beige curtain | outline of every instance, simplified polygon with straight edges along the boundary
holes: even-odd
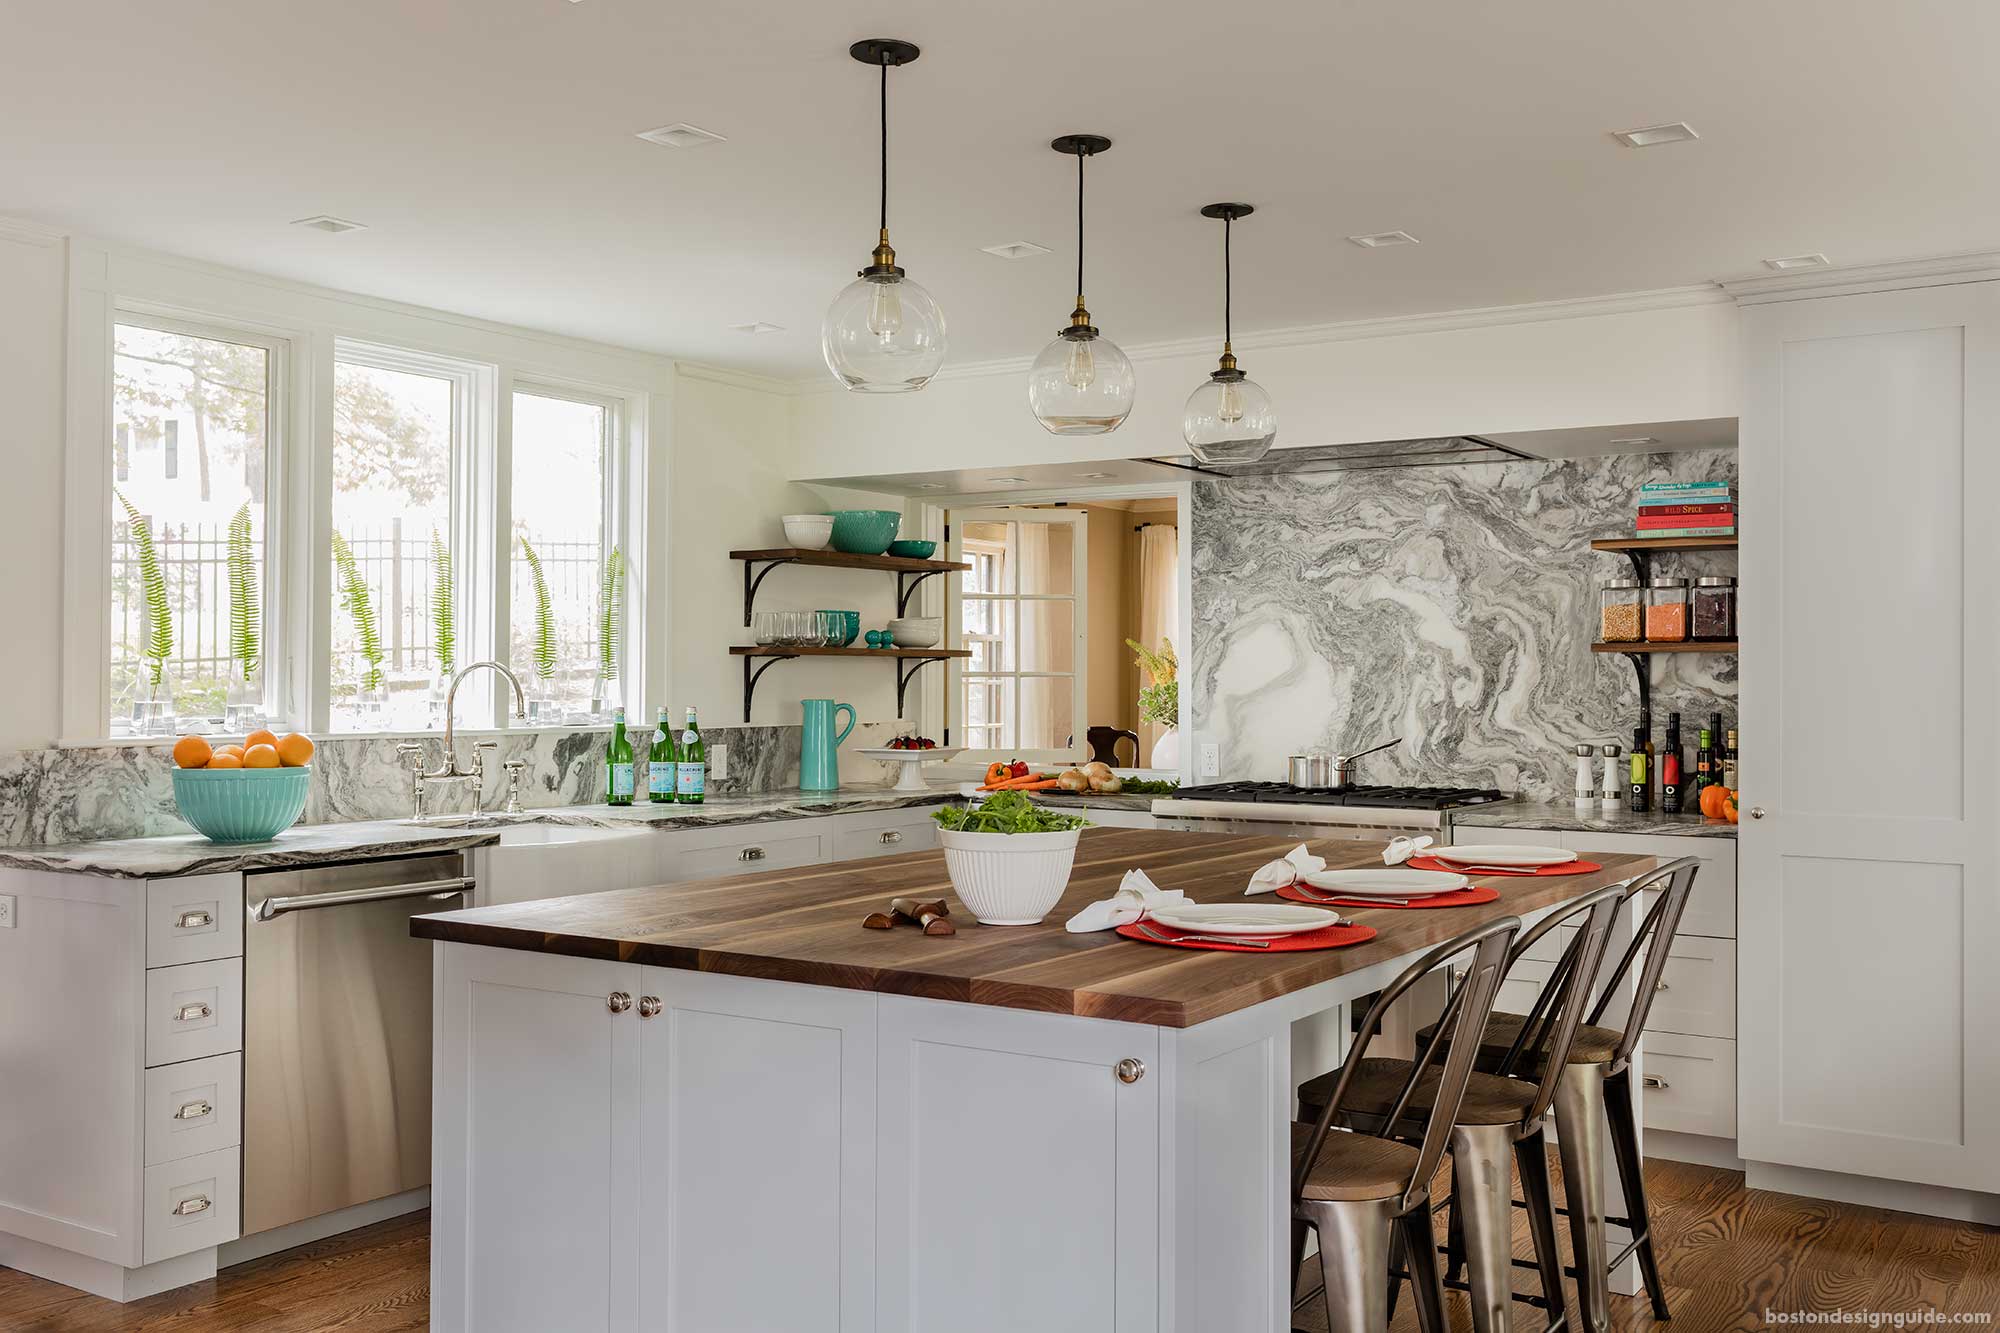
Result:
[[[1139,534],[1139,641],[1157,650],[1162,641],[1174,639],[1178,623],[1178,531],[1174,525],[1156,523],[1144,527]],[[1141,739],[1141,764],[1150,763],[1155,743],[1166,729],[1143,720],[1138,727]],[[1185,647],[1177,642],[1173,645],[1178,653]],[[1141,670],[1141,685],[1149,683]]]

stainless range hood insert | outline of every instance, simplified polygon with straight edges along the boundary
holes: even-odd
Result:
[[[1474,435],[1435,438],[1279,448],[1253,463],[1204,465],[1187,456],[1150,458],[1145,461],[1161,466],[1221,477],[1249,477],[1400,468],[1536,461],[1535,456]]]

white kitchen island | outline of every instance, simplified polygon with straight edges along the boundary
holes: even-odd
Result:
[[[485,1333],[605,1330],[969,1333],[1287,1330],[1289,1126],[1295,1082],[1334,1063],[1332,1048],[1294,1060],[1294,1022],[1329,1013],[1336,1033],[1346,1001],[1374,991],[1423,948],[1495,915],[1531,915],[1650,867],[1650,859],[1609,857],[1596,875],[1496,881],[1502,901],[1473,909],[1358,912],[1379,937],[1343,950],[1272,955],[1183,951],[1061,930],[1060,921],[1135,866],[1203,901],[1237,896],[1254,867],[1290,849],[1290,840],[1103,829],[1086,833],[1066,899],[1039,928],[979,928],[952,900],[958,936],[862,930],[859,920],[897,895],[950,897],[940,852],[420,917],[416,932],[437,940],[431,1327]],[[1315,843],[1335,866],[1375,859],[1371,844]]]

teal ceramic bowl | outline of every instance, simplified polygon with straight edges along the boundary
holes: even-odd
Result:
[[[901,558],[930,559],[938,547],[936,541],[926,540],[905,539],[892,542],[888,548],[888,554]]]
[[[174,795],[181,817],[215,843],[248,843],[268,841],[297,821],[307,802],[311,765],[295,768],[261,769],[174,769],[173,778]]]
[[[846,553],[873,555],[883,554],[895,538],[901,517],[898,511],[860,510],[844,510],[831,513],[834,520],[830,542],[834,550]]]
[[[838,617],[842,626],[842,638],[828,646],[844,647],[852,645],[861,633],[861,622],[860,613],[856,610],[821,610],[820,615]]]

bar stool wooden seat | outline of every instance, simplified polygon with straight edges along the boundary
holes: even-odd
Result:
[[[1561,924],[1578,926],[1513,1047],[1491,1072],[1469,1073],[1449,1130],[1455,1214],[1461,1219],[1475,1333],[1512,1333],[1512,1180],[1516,1169],[1522,1180],[1543,1295],[1518,1298],[1547,1310],[1550,1333],[1564,1326],[1564,1302],[1544,1129],[1606,950],[1610,930],[1625,896],[1624,886],[1609,886],[1553,910],[1531,933],[1537,939]],[[1432,1129],[1417,1113],[1427,1107],[1421,1096],[1426,1085],[1437,1086],[1426,1070],[1432,1053],[1469,1029],[1449,1013],[1419,1036],[1419,1062],[1361,1059],[1342,1069],[1337,1090],[1333,1074],[1312,1079],[1300,1086],[1301,1115],[1332,1113],[1352,1128],[1409,1142]],[[1435,1265],[1435,1253],[1419,1261],[1415,1247],[1435,1248],[1427,1216],[1420,1229],[1406,1223],[1414,1287],[1422,1300],[1421,1264]],[[1478,1053],[1453,1052],[1444,1068],[1475,1062]],[[1535,1075],[1523,1073],[1523,1058],[1540,1057]],[[1522,955],[1518,941],[1509,952],[1509,969]],[[1409,1089],[1398,1096],[1385,1095],[1400,1083]],[[1434,1123],[1443,1096],[1430,1106]]]
[[[1315,1108],[1311,1122],[1292,1125],[1294,1291],[1310,1234],[1316,1233],[1329,1327],[1345,1333],[1388,1333],[1391,1270],[1399,1253],[1405,1254],[1423,1333],[1448,1333],[1431,1219],[1430,1189],[1472,1072],[1478,1034],[1489,1017],[1519,920],[1510,916],[1485,924],[1437,947],[1409,967],[1379,995],[1361,1024],[1342,1069],[1328,1075],[1328,1092]],[[1470,950],[1472,955],[1461,980],[1451,990],[1438,1024],[1448,1039],[1430,1041],[1416,1061],[1389,1062],[1368,1060],[1366,1051],[1387,1012],[1402,995]],[[1337,1129],[1333,1123],[1366,1068],[1370,1088],[1378,1087],[1375,1065],[1401,1063],[1405,1075],[1399,1088],[1383,1088],[1393,1119],[1417,1122],[1412,1143]],[[1422,1111],[1414,1107],[1417,1088],[1429,1088]]]

